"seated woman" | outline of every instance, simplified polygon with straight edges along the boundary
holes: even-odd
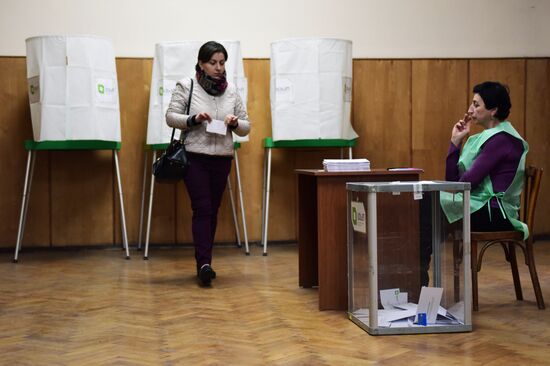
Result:
[[[471,182],[471,231],[494,231],[515,230],[522,231],[526,239],[528,235],[527,226],[519,220],[520,197],[524,180],[525,160],[528,149],[528,145],[507,119],[511,106],[510,98],[507,88],[498,82],[487,81],[473,87],[473,100],[465,116],[454,125],[451,135],[451,141],[446,162],[446,181]],[[441,194],[442,207],[450,223],[460,220],[463,215],[461,201],[449,194]],[[460,148],[465,137],[469,134],[472,122],[483,127],[484,131],[468,138],[461,152]]]

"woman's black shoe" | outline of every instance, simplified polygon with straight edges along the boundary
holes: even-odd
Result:
[[[212,278],[214,278],[215,274],[210,265],[206,265],[202,266],[199,272],[198,276],[203,286],[206,286],[204,287],[210,286]]]
[[[214,279],[216,278],[216,273],[210,265],[211,272],[212,270],[212,274],[211,278]],[[200,271],[200,269],[197,265],[197,277],[199,277]]]

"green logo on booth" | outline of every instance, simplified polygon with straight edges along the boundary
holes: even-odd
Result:
[[[104,94],[105,90],[105,88],[103,84],[98,84],[98,91],[100,94]]]
[[[30,92],[33,96],[35,91],[34,89],[34,85],[30,85]]]
[[[162,96],[163,96],[164,92],[164,90],[163,86],[160,86],[159,89],[159,95]]]
[[[358,219],[357,210],[355,207],[352,207],[352,221],[353,225],[357,225],[358,220],[356,219]]]

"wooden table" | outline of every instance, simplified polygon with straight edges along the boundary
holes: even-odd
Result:
[[[303,287],[319,286],[319,310],[347,310],[348,305],[347,262],[347,201],[346,182],[405,181],[417,181],[422,170],[390,171],[383,169],[374,169],[370,171],[356,172],[326,172],[322,170],[297,169],[298,178],[299,226],[299,285]]]

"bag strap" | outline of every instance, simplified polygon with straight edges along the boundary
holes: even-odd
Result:
[[[190,78],[190,89],[187,106],[186,113],[188,115],[189,115],[192,96],[193,90],[194,82],[192,78]],[[174,136],[176,128],[174,127],[172,131],[170,142],[171,141],[174,139]],[[183,141],[185,140],[185,136],[186,137],[188,132],[183,132],[184,134],[182,139],[180,136],[180,140]]]

